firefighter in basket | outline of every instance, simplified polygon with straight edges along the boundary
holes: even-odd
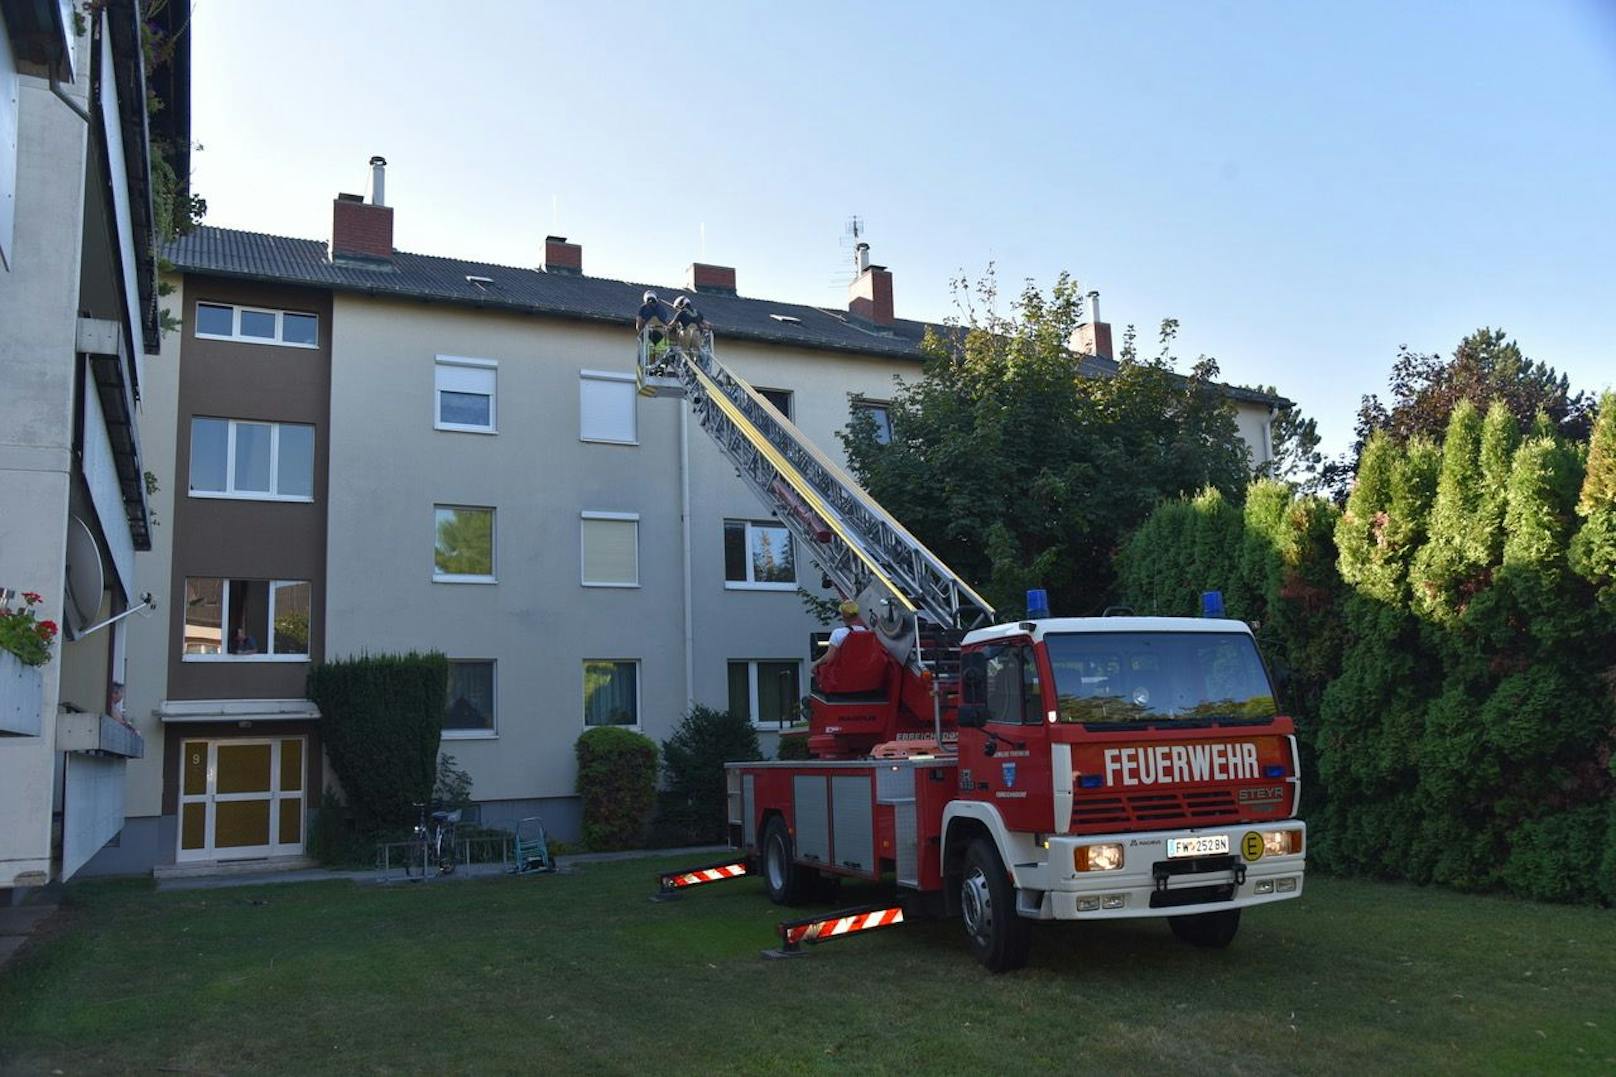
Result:
[[[688,297],[681,295],[675,300],[670,330],[670,334],[675,345],[689,352],[696,352],[711,341],[711,328],[704,317],[691,302]]]
[[[659,299],[654,291],[646,290],[635,321],[636,333],[646,336],[648,366],[654,368],[659,366],[670,346],[670,326],[674,319],[674,313],[667,303]]]

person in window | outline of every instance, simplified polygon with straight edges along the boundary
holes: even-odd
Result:
[[[230,643],[230,653],[244,655],[255,655],[259,653],[259,645],[255,638],[246,631],[244,627],[239,626],[234,630]]]
[[[843,600],[838,607],[844,625],[833,630],[829,638],[828,646],[824,654],[812,663],[810,672],[816,672],[834,660],[840,646],[851,633],[869,631],[860,621],[860,608],[854,600]]]

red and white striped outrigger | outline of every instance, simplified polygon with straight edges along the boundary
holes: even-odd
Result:
[[[699,867],[664,873],[658,876],[658,890],[652,900],[667,900],[678,896],[678,891],[691,887],[745,876],[749,873],[748,862],[743,858],[733,858]]]
[[[803,945],[813,945],[864,932],[901,925],[904,920],[902,907],[877,905],[843,910],[814,917],[780,923],[779,930],[782,943],[780,949],[763,951],[765,957],[783,957],[801,955]]]

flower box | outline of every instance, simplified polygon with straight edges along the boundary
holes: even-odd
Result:
[[[42,667],[28,666],[8,651],[0,650],[0,736],[38,736],[42,733],[43,682]]]

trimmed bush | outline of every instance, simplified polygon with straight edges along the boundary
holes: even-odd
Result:
[[[712,843],[726,838],[727,806],[726,763],[761,759],[762,755],[755,727],[743,716],[695,704],[662,748],[667,793],[662,800],[662,823],[671,838],[686,844]]]
[[[368,836],[411,823],[419,814],[411,805],[429,800],[434,786],[448,686],[448,664],[444,655],[411,653],[406,655],[368,656],[326,662],[314,667],[308,676],[307,695],[320,708],[324,747],[347,798],[347,806],[357,833]]]
[[[634,731],[616,727],[599,727],[586,730],[576,741],[577,791],[583,803],[583,843],[589,849],[602,851],[638,848],[643,840],[656,797],[658,770],[658,749],[654,741]]]
[[[808,746],[808,731],[804,731],[784,733],[780,736],[776,754],[776,760],[805,760],[811,757]]]

